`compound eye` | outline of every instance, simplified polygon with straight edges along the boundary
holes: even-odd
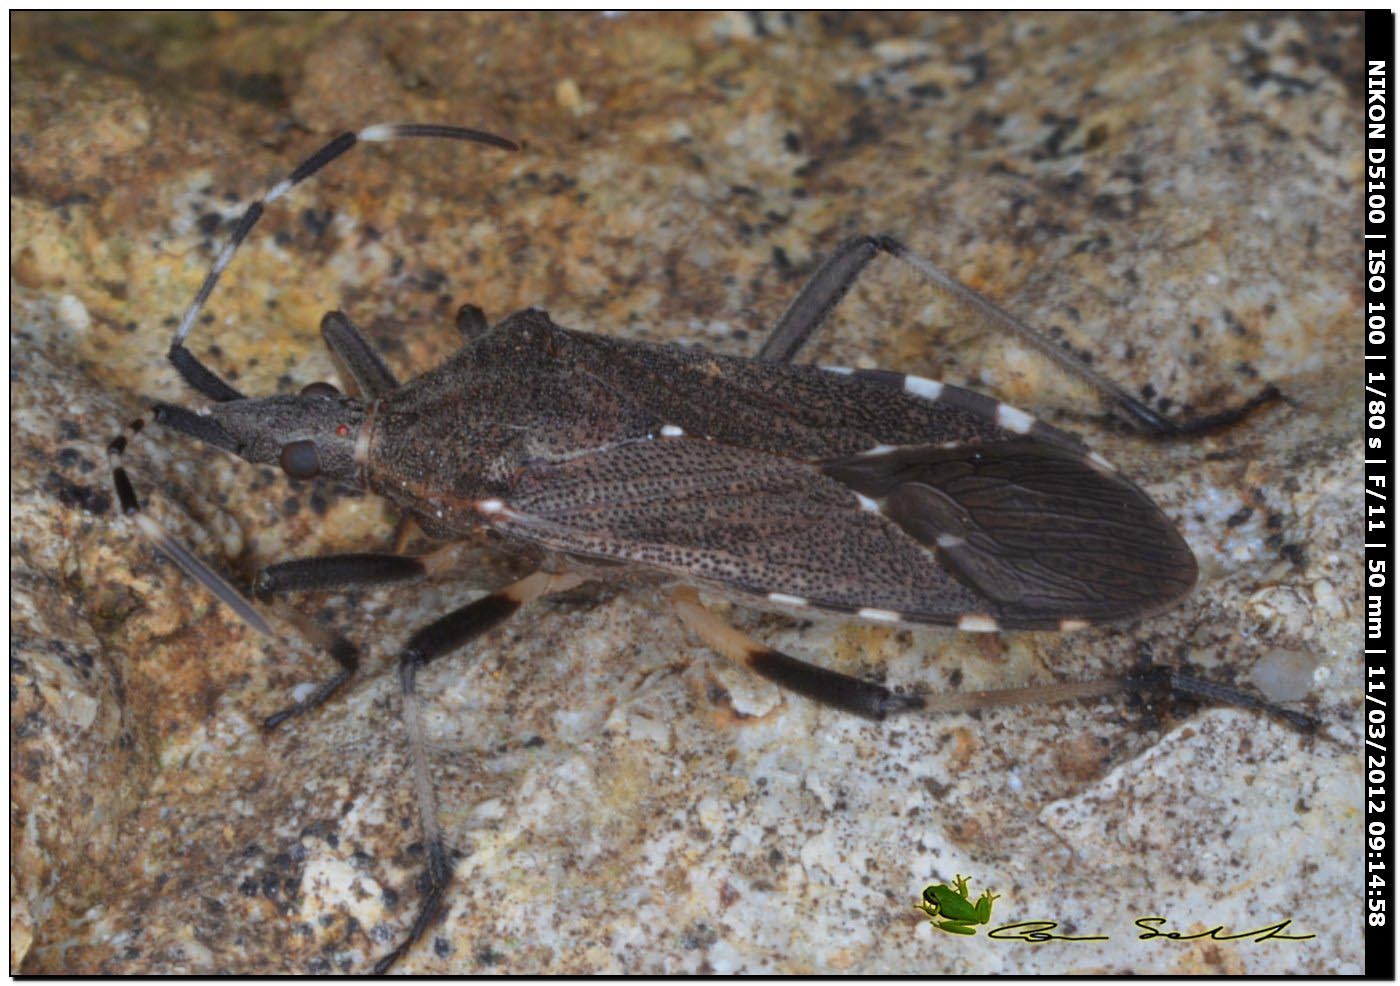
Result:
[[[300,396],[307,397],[335,397],[340,395],[339,390],[331,384],[326,382],[314,382],[303,387],[300,392]]]
[[[320,473],[319,457],[315,442],[311,440],[303,440],[290,443],[282,447],[279,460],[281,466],[288,476],[295,479],[312,479]]]

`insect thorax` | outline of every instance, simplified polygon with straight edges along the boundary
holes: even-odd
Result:
[[[562,461],[599,447],[646,438],[655,428],[649,416],[569,360],[564,334],[543,312],[533,309],[516,313],[471,342],[441,366],[409,381],[370,406],[365,476],[367,487],[409,509],[443,532],[465,532],[480,526],[527,468]]]

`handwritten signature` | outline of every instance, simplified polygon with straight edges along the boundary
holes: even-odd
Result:
[[[1203,939],[1218,941],[1230,941],[1248,939],[1258,942],[1273,939],[1277,940],[1298,941],[1315,938],[1314,934],[1293,935],[1284,933],[1291,923],[1291,919],[1245,931],[1230,933],[1221,925],[1201,932],[1185,932],[1161,929],[1167,922],[1166,917],[1151,916],[1135,919],[1134,924],[1144,932],[1138,935],[1139,940],[1165,939],[1175,941],[1191,941]],[[1042,943],[1052,941],[1093,941],[1110,940],[1108,935],[1072,935],[1055,933],[1059,922],[1047,920],[1034,920],[1003,925],[988,931],[987,937],[1002,940],[1015,940],[1030,943]]]

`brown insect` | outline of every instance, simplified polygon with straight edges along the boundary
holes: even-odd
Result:
[[[355,384],[356,396],[316,382],[295,395],[247,399],[194,356],[184,343],[219,277],[268,205],[360,142],[422,137],[457,139],[512,150],[513,142],[484,132],[439,125],[378,125],[335,138],[247,208],[176,331],[168,357],[188,384],[214,402],[206,415],[160,404],[156,421],[255,463],[277,463],[293,479],[325,477],[388,497],[431,538],[452,541],[487,531],[541,560],[535,572],[434,621],[403,644],[397,665],[427,859],[427,892],[409,932],[375,969],[387,970],[432,923],[451,878],[452,859],[441,831],[420,722],[416,675],[426,663],[458,649],[542,595],[574,587],[608,567],[627,565],[678,583],[671,596],[681,620],[712,648],[805,697],[869,718],[1156,690],[1263,709],[1307,730],[1313,721],[1247,694],[1162,667],[1097,681],[939,696],[904,694],[782,654],[746,636],[703,606],[694,584],[754,606],[896,624],[941,624],[971,631],[1059,629],[1146,616],[1179,602],[1196,582],[1196,560],[1172,523],[1144,493],[1080,440],[992,397],[902,373],[794,365],[790,362],[875,256],[885,252],[909,264],[929,281],[1100,389],[1142,431],[1176,435],[1220,427],[1279,396],[1271,387],[1236,409],[1178,424],[1165,419],[891,237],[860,237],[844,242],[799,292],[754,360],[625,341],[559,327],[538,308],[517,312],[493,326],[471,305],[458,314],[464,347],[442,366],[401,384],[347,317],[333,311],[322,321],[323,338]],[[362,553],[289,561],[259,572],[253,593],[263,601],[288,592],[375,585],[438,574],[445,556]],[[108,447],[121,506],[153,544],[263,634],[276,633],[253,602],[144,514],[121,462],[126,434]],[[269,728],[325,703],[358,669],[358,651],[344,637],[284,607],[302,635],[331,654],[340,669],[303,700],[267,718]]]

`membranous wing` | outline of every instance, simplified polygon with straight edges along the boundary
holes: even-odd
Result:
[[[918,543],[934,551],[950,573],[990,602],[989,611],[1001,626],[1027,628],[1137,617],[1169,606],[1192,589],[1197,572],[1194,556],[1172,524],[1146,495],[1126,479],[1081,453],[1033,441],[1004,441],[975,446],[915,446],[829,460],[822,465],[822,473],[876,503],[882,514]]]
[[[521,473],[495,521],[503,531],[573,554],[630,562],[765,601],[851,613],[865,618],[964,625],[970,628],[1057,628],[1067,621],[1121,619],[1163,607],[1189,589],[1196,572],[1191,554],[1164,516],[1132,484],[1089,463],[1082,454],[1031,441],[988,443],[965,447],[910,446],[819,461],[803,460],[682,435],[621,443],[556,462],[537,462]]]

